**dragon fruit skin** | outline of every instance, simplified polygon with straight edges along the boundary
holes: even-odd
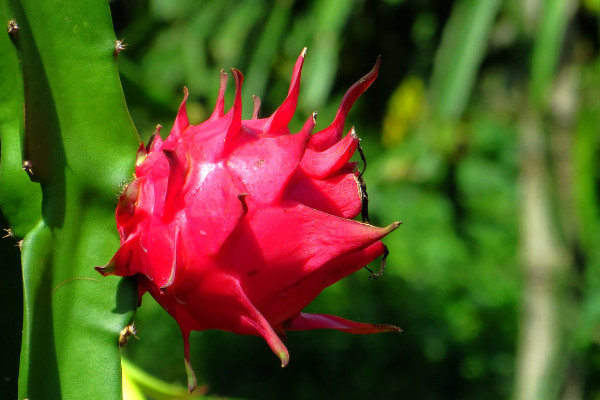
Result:
[[[116,212],[117,225],[122,245],[107,265],[95,268],[104,275],[138,276],[140,296],[147,291],[176,319],[182,331],[190,390],[196,385],[189,362],[189,335],[192,330],[217,329],[263,337],[285,367],[290,357],[282,341],[286,330],[335,329],[352,333],[371,333],[400,330],[394,326],[359,323],[328,315],[301,312],[322,290],[382,255],[386,249],[380,239],[398,227],[398,222],[382,228],[353,220],[361,211],[362,197],[356,163],[349,161],[360,142],[353,129],[342,139],[346,115],[355,101],[375,80],[379,65],[348,90],[331,125],[314,134],[315,114],[308,119],[299,133],[291,134],[288,127],[297,103],[305,49],[296,62],[287,98],[269,118],[258,119],[258,100],[251,120],[242,120],[241,89],[243,78],[239,70],[231,69],[235,80],[235,101],[228,113],[223,112],[227,75],[221,71],[221,84],[215,110],[208,120],[198,125],[189,125],[186,110],[187,89],[170,135],[163,141],[157,131],[146,146],[141,145],[136,159],[135,178],[120,197]]]

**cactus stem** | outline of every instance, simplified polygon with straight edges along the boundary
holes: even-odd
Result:
[[[80,280],[96,282],[100,282],[98,279],[86,277],[75,277],[68,279],[58,284],[51,292],[51,297],[55,294],[58,289],[64,285],[73,281]]]
[[[120,40],[116,40],[115,45],[115,55],[117,55],[122,51],[126,49],[127,44],[124,43],[124,38]]]
[[[9,20],[7,24],[7,32],[12,35],[16,35],[20,29],[18,23],[14,20]]]

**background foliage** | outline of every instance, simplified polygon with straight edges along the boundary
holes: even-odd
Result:
[[[370,164],[366,174],[373,222],[382,225],[401,219],[405,224],[385,240],[391,251],[385,276],[375,281],[363,270],[325,291],[308,309],[363,321],[391,323],[404,327],[405,333],[359,336],[323,331],[290,333],[287,343],[292,360],[283,370],[261,339],[220,332],[192,333],[192,359],[199,381],[210,394],[247,399],[303,398],[534,399],[594,399],[600,397],[600,256],[599,163],[600,82],[599,33],[600,0],[455,0],[311,0],[203,0],[117,0],[110,3],[117,37],[128,43],[118,62],[128,107],[142,139],[146,140],[159,122],[169,131],[185,85],[190,89],[188,108],[191,122],[198,123],[209,115],[217,95],[219,69],[235,67],[244,71],[245,117],[250,116],[252,93],[263,99],[263,116],[273,111],[285,96],[293,64],[302,47],[308,46],[296,127],[315,109],[319,110],[319,127],[328,125],[345,90],[371,68],[378,54],[383,55],[379,79],[361,98],[347,121],[355,126]],[[132,340],[123,351],[128,361],[165,381],[185,384],[180,334],[174,321],[147,296],[136,317],[140,341]]]

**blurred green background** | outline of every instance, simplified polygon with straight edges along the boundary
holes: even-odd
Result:
[[[245,75],[243,95],[246,119],[252,114],[251,94],[262,98],[262,116],[270,115],[285,97],[294,62],[304,45],[308,47],[297,114],[292,126],[297,130],[314,109],[319,110],[318,128],[328,126],[346,89],[370,69],[380,53],[383,58],[379,78],[357,103],[349,117],[346,130],[355,125],[369,163],[365,177],[369,191],[372,222],[381,226],[400,219],[405,224],[384,240],[390,250],[385,276],[373,281],[365,269],[328,289],[307,309],[362,321],[397,324],[405,333],[359,336],[327,331],[290,332],[287,343],[292,358],[284,370],[261,339],[214,331],[192,334],[192,365],[210,395],[249,399],[398,399],[600,399],[600,166],[600,78],[599,37],[600,0],[380,0],[246,1],[220,0],[119,0],[110,2],[117,34],[128,46],[119,56],[119,65],[129,109],[144,141],[159,122],[169,131],[186,84],[190,91],[188,110],[192,124],[202,122],[214,108],[221,68],[238,67]],[[168,382],[185,384],[182,342],[176,323],[147,296],[136,318],[140,341],[132,340],[124,350],[126,358],[147,372]]]

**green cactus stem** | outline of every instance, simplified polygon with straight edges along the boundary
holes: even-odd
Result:
[[[100,279],[93,267],[102,264],[118,247],[119,241],[114,222],[114,210],[122,185],[132,174],[135,152],[140,142],[127,110],[116,66],[116,56],[120,47],[114,35],[109,9],[106,1],[62,1],[58,7],[55,1],[0,0],[0,14],[7,25],[7,33],[0,39],[0,124],[1,156],[0,207],[16,238],[24,238],[21,257],[24,291],[23,332],[19,378],[19,398],[88,398],[117,399],[122,397],[119,334],[130,323],[136,304],[136,282],[115,278]]]

